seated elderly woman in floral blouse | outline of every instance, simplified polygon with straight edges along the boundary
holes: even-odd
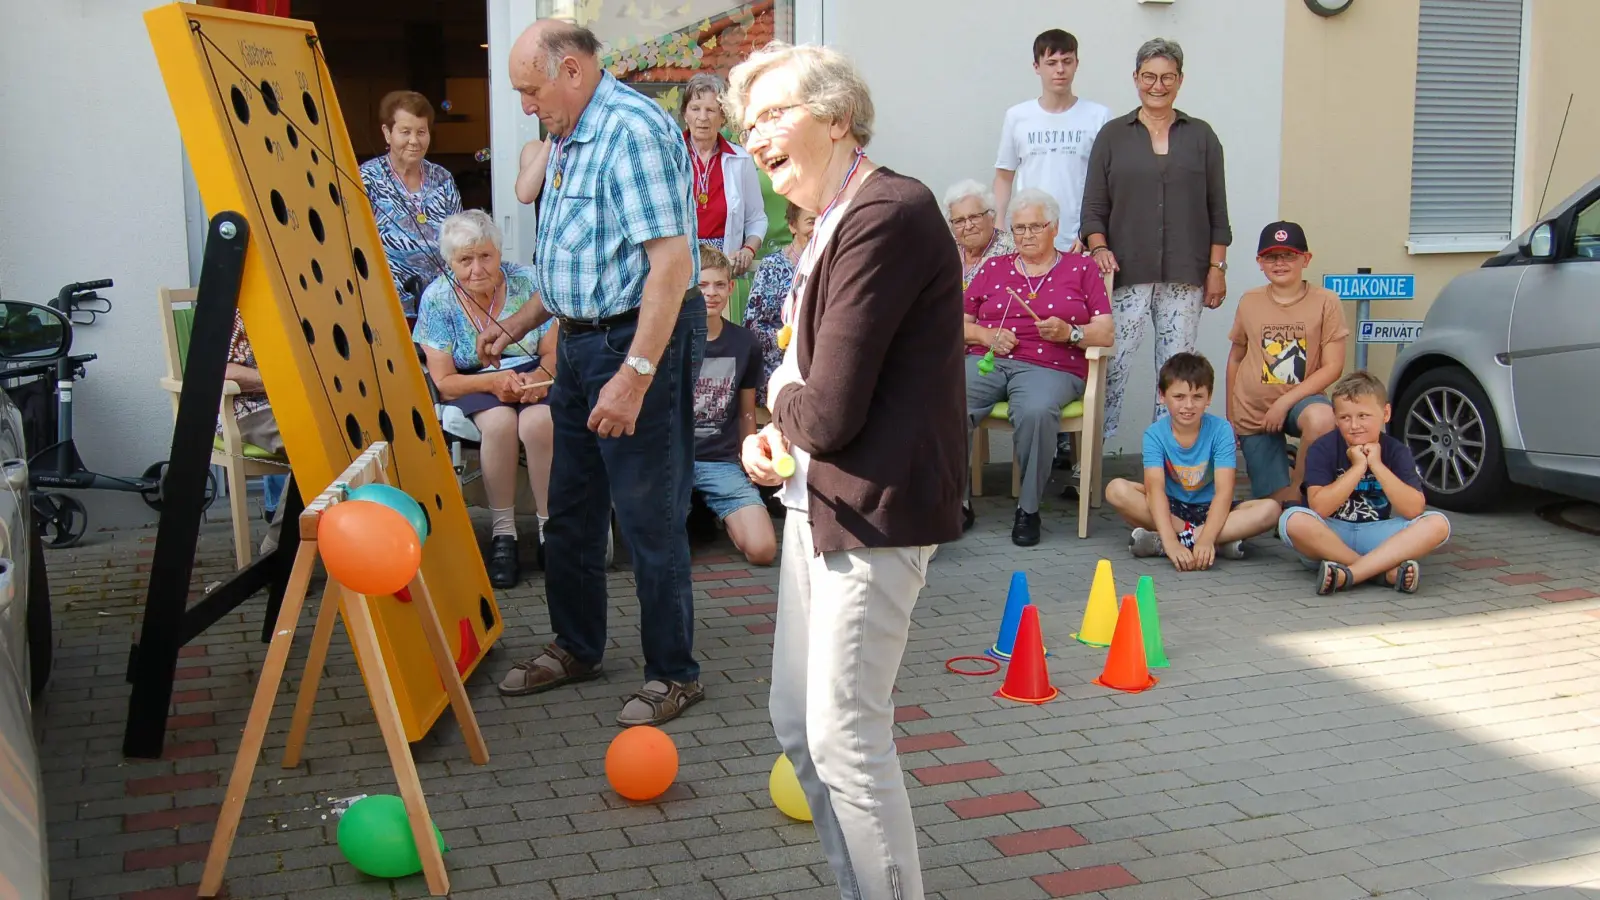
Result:
[[[1089,369],[1084,347],[1113,345],[1114,331],[1109,299],[1100,270],[1089,258],[1076,254],[1064,255],[1055,248],[1060,216],[1057,200],[1037,188],[1019,191],[1010,203],[1009,214],[1018,252],[993,258],[980,267],[965,291],[969,431],[989,415],[995,404],[1006,399],[1022,481],[1011,539],[1019,546],[1032,546],[1040,540],[1040,505],[1056,451],[1062,409],[1082,396]],[[992,349],[991,363],[983,362]]]
[[[535,272],[528,266],[502,260],[503,237],[491,218],[481,210],[471,210],[448,217],[440,226],[440,251],[448,267],[423,293],[412,339],[422,347],[429,373],[442,401],[462,411],[480,431],[480,465],[493,523],[488,575],[496,588],[514,587],[520,576],[514,513],[520,442],[524,449],[539,522],[540,536],[548,514],[547,501],[554,428],[546,397],[555,377],[557,332],[552,320],[509,347],[498,368],[485,370],[477,352],[478,334],[539,300],[535,290]]]
[[[961,254],[963,288],[967,287],[982,264],[995,257],[1016,253],[1016,248],[1012,235],[996,228],[996,197],[989,188],[971,178],[956,183],[946,191],[943,199],[947,218]]]
[[[784,357],[784,348],[780,346],[779,335],[782,328],[782,306],[791,286],[798,262],[813,232],[816,215],[789,202],[785,214],[785,221],[793,239],[788,245],[764,258],[756,273],[743,316],[743,325],[757,337],[763,356],[763,375],[757,390],[757,406],[767,408],[767,383]]]

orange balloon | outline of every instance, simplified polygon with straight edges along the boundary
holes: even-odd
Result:
[[[678,752],[670,736],[656,727],[641,725],[624,729],[611,743],[605,756],[605,769],[608,780],[618,794],[630,800],[643,801],[654,799],[666,791],[674,781],[678,770]]]
[[[321,515],[317,532],[318,550],[329,576],[348,589],[368,596],[387,596],[403,589],[415,578],[421,564],[421,542],[417,531],[402,514],[390,507],[373,501],[355,500],[337,503]]]

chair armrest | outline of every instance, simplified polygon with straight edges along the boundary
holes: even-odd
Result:
[[[1113,354],[1114,347],[1093,346],[1085,348],[1086,358],[1091,362],[1103,359]]]
[[[168,377],[163,377],[159,379],[159,383],[162,388],[176,394],[181,394],[183,386],[182,380]]]
[[[223,386],[223,396],[233,396],[241,394],[242,390],[240,386],[237,382],[230,380],[225,380]]]

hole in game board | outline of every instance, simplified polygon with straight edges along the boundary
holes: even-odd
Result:
[[[417,408],[413,406],[411,418],[414,430],[419,440],[426,441],[427,437],[425,425],[425,421]]]
[[[314,344],[315,337],[313,328],[308,319],[302,318],[301,325],[307,345],[309,346]]]
[[[387,413],[385,409],[380,408],[378,416],[379,429],[386,442],[392,444],[394,440],[394,430],[392,421]]]
[[[337,289],[335,291],[336,304],[342,305],[344,301],[343,293]]]
[[[315,103],[308,91],[303,91],[303,104],[308,118],[311,124],[315,125],[319,123],[319,113]]]
[[[367,397],[367,390],[365,385],[364,380],[358,380],[358,391],[362,397]]]
[[[362,324],[363,335],[367,343],[370,345],[374,344],[375,336],[371,328],[370,323],[364,320]]]
[[[336,392],[342,392],[342,382],[339,376],[335,376],[334,381],[334,387]]]
[[[274,144],[271,137],[269,136],[264,138],[266,152],[270,155],[275,153]]]
[[[308,290],[308,282],[304,274],[299,275],[299,283],[303,290]]]
[[[272,208],[274,216],[281,225],[287,225],[288,221],[288,212],[285,200],[278,190],[274,189],[270,192],[270,204]]]
[[[369,272],[366,258],[362,250],[358,247],[353,250],[353,261],[358,274],[365,280],[369,280]]]
[[[250,118],[250,109],[243,91],[235,84],[230,92],[233,108],[235,113],[241,124],[248,125]]]
[[[263,80],[259,85],[263,100],[268,112],[273,115],[278,115],[280,111],[279,102],[274,89],[268,81]]]
[[[346,416],[345,424],[348,438],[353,447],[358,449],[362,448],[361,430],[358,422],[352,412]]]
[[[442,501],[442,497],[437,493],[434,498],[436,507],[438,510],[442,511],[443,506]]]
[[[315,281],[320,284],[323,282],[323,274],[320,264],[317,260],[313,259],[311,265],[312,275]]]
[[[336,184],[329,182],[328,190],[332,203],[336,206],[340,205],[341,201],[341,196]]]
[[[314,188],[315,184],[315,179],[313,171],[308,170],[306,174],[308,186]]]
[[[297,149],[299,141],[297,132],[293,125],[291,124],[286,126],[286,133],[288,141],[291,147]]]
[[[308,219],[311,231],[316,240],[320,243],[325,243],[325,233],[323,223],[320,216],[316,210],[313,208],[308,211]],[[311,176],[308,171],[308,180]]]
[[[387,360],[386,362],[387,368],[390,374],[394,374],[396,369],[392,360]]]
[[[480,616],[484,624],[486,632],[492,630],[494,625],[494,614],[492,605],[487,598],[480,595]]]
[[[354,296],[356,292],[353,282],[349,279],[347,279],[346,286],[347,293]]]
[[[336,350],[342,358],[348,361],[350,358],[350,347],[348,339],[341,325],[335,324],[332,330],[332,334],[334,345]]]
[[[310,152],[310,155],[312,163],[315,164],[319,162],[319,155],[317,150],[313,148]]]

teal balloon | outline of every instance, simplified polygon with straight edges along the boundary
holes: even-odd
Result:
[[[402,798],[395,795],[371,795],[352,804],[344,813],[337,828],[337,845],[348,862],[362,873],[379,878],[400,878],[415,875],[423,870]],[[433,829],[441,853],[449,851],[435,825]]]
[[[391,485],[378,483],[359,486],[348,493],[348,500],[366,500],[387,506],[402,514],[418,533],[419,541],[425,542],[429,532],[428,518],[421,504],[405,492]]]

